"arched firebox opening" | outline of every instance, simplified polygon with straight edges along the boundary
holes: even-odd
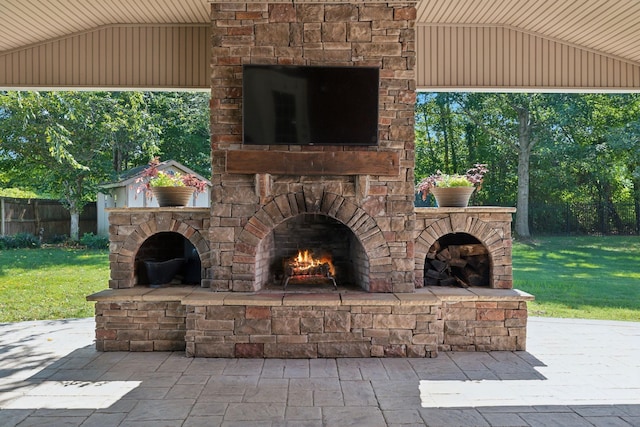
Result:
[[[480,286],[491,287],[491,261],[489,253],[485,245],[472,235],[465,233],[450,233],[439,238],[429,249],[426,256],[424,268],[424,286],[456,286],[461,287]]]
[[[135,273],[138,285],[147,285],[153,287],[185,284],[200,284],[202,267],[199,253],[196,248],[187,238],[176,232],[160,232],[151,236],[142,243],[135,257]]]
[[[323,214],[302,214],[292,217],[275,227],[260,244],[256,258],[256,276],[262,287],[286,289],[288,291],[312,291],[343,288],[369,289],[369,259],[362,244],[350,228],[333,218]],[[309,262],[309,258],[313,259],[317,268],[304,266]]]

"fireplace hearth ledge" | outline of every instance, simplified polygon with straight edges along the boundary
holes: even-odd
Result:
[[[164,288],[153,288],[141,286],[125,289],[106,289],[85,297],[89,301],[101,302],[110,301],[179,301],[184,304],[201,303],[206,302],[210,305],[248,305],[252,306],[297,305],[310,305],[314,306],[331,305],[416,305],[422,302],[432,302],[442,300],[467,301],[533,301],[534,296],[518,289],[494,289],[483,287],[473,287],[465,288],[438,286],[429,286],[417,289],[414,293],[369,293],[365,291],[343,291],[318,293],[308,292],[263,291],[257,292],[215,292],[199,286],[172,285]]]
[[[526,349],[527,302],[535,298],[531,295],[516,289],[425,287],[413,293],[370,293],[355,291],[344,291],[320,293],[287,293],[280,291],[264,291],[256,293],[213,292],[198,286],[172,286],[163,288],[136,287],[127,289],[108,289],[88,296],[87,301],[96,301],[96,348],[100,351],[185,351],[187,356],[209,357],[304,358],[329,357],[436,357],[439,351],[513,351]]]

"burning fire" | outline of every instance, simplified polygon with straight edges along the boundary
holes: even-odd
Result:
[[[328,265],[330,275],[335,277],[335,269],[330,255],[325,255],[315,259],[311,250],[299,250],[297,255],[287,261],[289,266],[292,268],[295,275],[309,275],[316,274],[315,271],[320,267],[326,264]]]

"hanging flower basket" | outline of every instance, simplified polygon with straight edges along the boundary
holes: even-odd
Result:
[[[430,189],[430,191],[435,197],[438,207],[464,207],[468,206],[470,198],[476,187],[466,187],[435,187]]]
[[[152,191],[157,200],[160,207],[168,207],[187,206],[193,194],[195,189],[191,187],[157,186],[152,188]]]

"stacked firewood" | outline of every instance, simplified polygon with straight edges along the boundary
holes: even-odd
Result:
[[[485,247],[481,243],[473,244],[451,245],[443,246],[436,242],[430,249],[427,255],[425,265],[424,286],[458,286],[466,288],[472,286],[489,286],[489,273],[490,269],[488,253]]]

